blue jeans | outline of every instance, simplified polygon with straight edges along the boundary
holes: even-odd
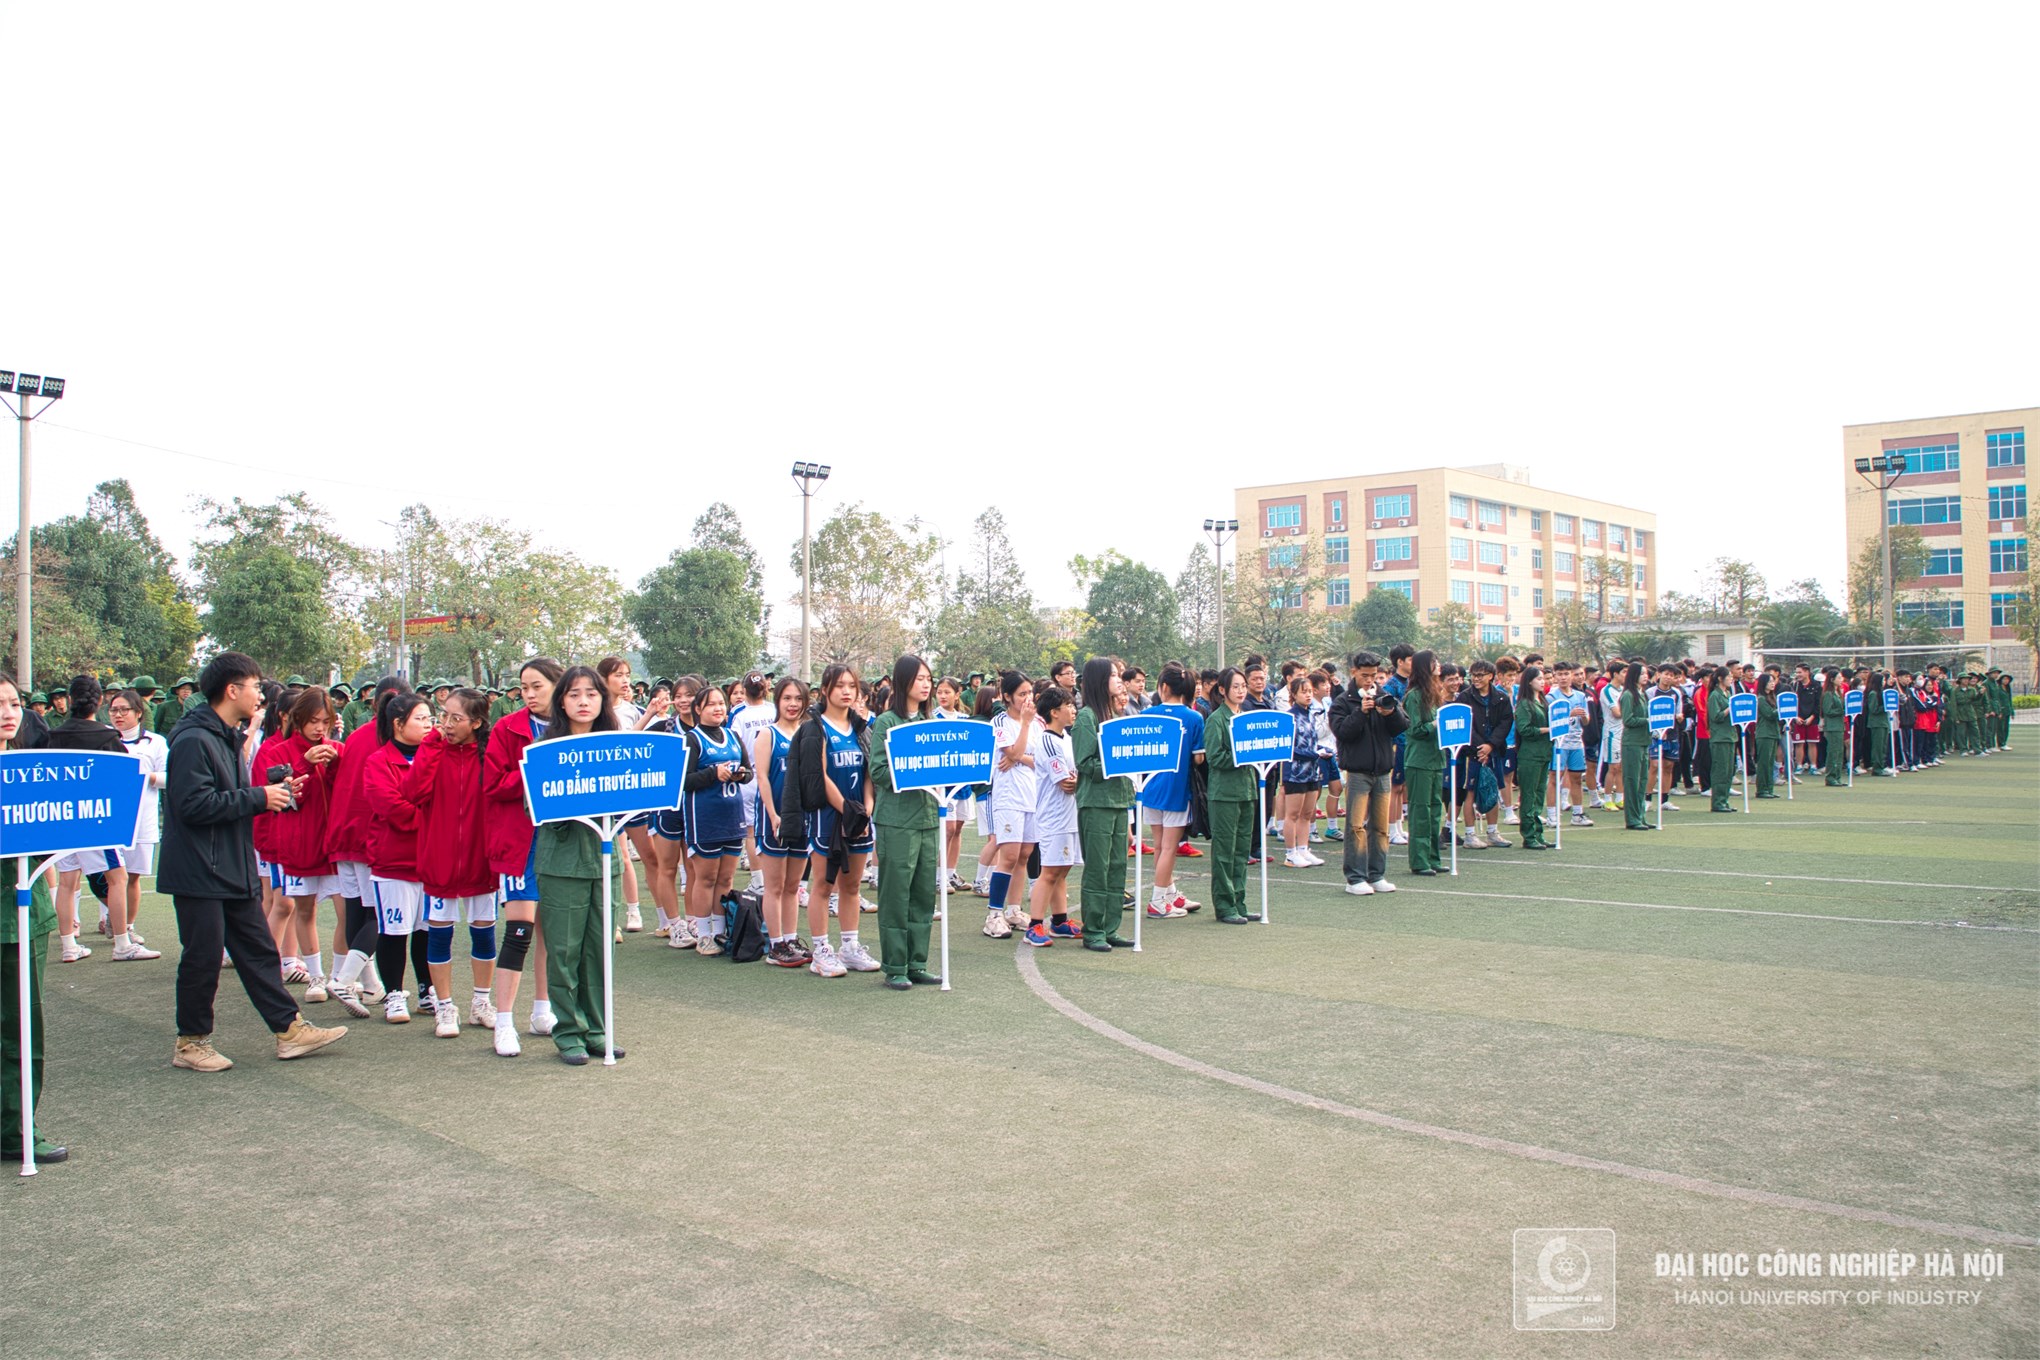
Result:
[[[1377,883],[1385,877],[1388,849],[1390,799],[1393,777],[1392,773],[1372,774],[1345,771],[1346,804],[1345,833],[1342,854],[1342,866],[1346,883]]]

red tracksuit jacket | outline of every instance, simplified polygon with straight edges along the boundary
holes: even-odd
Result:
[[[533,739],[530,710],[521,708],[499,720],[490,730],[483,762],[484,831],[487,862],[492,872],[516,877],[525,874],[536,832],[525,801],[520,760]]]
[[[258,750],[254,768],[257,783],[266,783],[269,767],[288,764],[293,776],[306,776],[306,783],[297,796],[298,808],[267,814],[256,820],[269,823],[267,859],[279,864],[287,874],[300,876],[329,875],[334,872],[334,861],[325,848],[334,777],[334,764],[312,765],[305,757],[312,744],[301,734],[273,737]]]
[[[427,893],[442,898],[470,897],[493,893],[498,885],[497,874],[490,868],[484,844],[482,805],[483,754],[478,744],[450,745],[436,729],[419,748],[402,783],[401,796],[420,812],[421,822],[417,839],[417,865]]]
[[[382,746],[375,723],[370,722],[348,736],[337,761],[327,820],[325,850],[334,861],[367,862],[368,809],[362,790],[369,760]]]
[[[375,877],[410,882],[421,881],[418,866],[418,829],[420,821],[419,810],[403,796],[402,785],[412,763],[398,743],[392,742],[375,751],[368,761],[363,780],[363,796],[368,810],[367,861]]]

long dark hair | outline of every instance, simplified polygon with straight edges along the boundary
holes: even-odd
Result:
[[[1215,706],[1225,706],[1230,708],[1230,689],[1234,677],[1244,677],[1245,671],[1234,667],[1227,667],[1219,671],[1214,683],[1215,687]]]
[[[1535,697],[1540,703],[1544,700],[1541,690],[1542,672],[1540,668],[1534,665],[1528,665],[1521,671],[1518,681],[1518,694],[1520,703],[1522,697]]]
[[[406,721],[415,709],[428,703],[424,696],[410,692],[392,694],[379,708],[376,720],[378,736],[382,745],[389,745],[394,739],[397,726]]]
[[[1095,656],[1086,661],[1080,677],[1080,694],[1084,706],[1090,710],[1101,725],[1112,716],[1110,694],[1111,682],[1118,674],[1122,664],[1116,658]]]
[[[825,667],[819,689],[820,700],[810,705],[813,716],[818,720],[826,713],[830,702],[829,697],[837,682],[847,675],[854,680],[862,681],[855,668],[849,664],[838,662]],[[848,710],[849,715],[854,716],[856,702],[854,699]]]
[[[480,690],[470,687],[462,687],[454,690],[448,697],[449,702],[459,702],[466,716],[476,723],[475,744],[479,750],[485,751],[490,725],[488,717],[489,701]]]
[[[1622,687],[1629,693],[1641,695],[1641,681],[1644,668],[1641,662],[1633,661],[1627,664]]]
[[[287,712],[278,703],[285,692],[285,687],[276,681],[265,679],[261,683],[264,711],[261,736],[265,741],[277,735],[282,729]],[[77,707],[74,685],[73,708]]]
[[[578,665],[566,670],[555,685],[551,716],[547,720],[547,740],[569,736],[570,721],[565,716],[562,704],[565,693],[578,681],[584,679],[590,682],[600,697],[600,706],[589,728],[590,732],[616,731],[618,727],[610,694],[602,676],[593,667]]]
[[[1428,648],[1414,653],[1408,687],[1410,692],[1421,696],[1429,708],[1434,711],[1444,703],[1444,687],[1437,670],[1437,661],[1434,653]]]
[[[928,717],[932,714],[933,672],[919,656],[904,654],[896,659],[892,672],[888,707],[895,715],[904,719],[908,717],[909,697],[912,686],[922,672],[928,672],[931,678],[930,697],[922,701],[916,710],[919,716]]]

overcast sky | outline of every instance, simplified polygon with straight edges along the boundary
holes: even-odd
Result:
[[[77,511],[94,481],[125,475],[166,540],[187,547],[194,494],[310,492],[369,544],[404,502],[512,519],[635,580],[677,546],[705,502],[733,502],[767,557],[775,597],[795,591],[796,458],[832,464],[816,515],[854,500],[934,521],[961,548],[984,505],[1004,507],[1038,598],[1075,603],[1067,558],[1113,546],[1172,575],[1235,485],[1412,466],[1517,461],[1546,484],[1658,511],[1668,587],[1722,553],[1756,559],[1774,580],[1843,577],[1841,425],[2040,401],[2037,6],[1020,5],[28,5],[0,4],[0,123],[7,141],[0,366],[65,376],[71,390],[37,432],[36,519]]]

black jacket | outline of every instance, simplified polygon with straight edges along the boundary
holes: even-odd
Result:
[[[1513,706],[1506,692],[1497,686],[1491,685],[1485,702],[1470,683],[1459,691],[1455,701],[1470,707],[1472,732],[1468,749],[1475,754],[1481,745],[1489,745],[1498,753],[1505,747],[1507,735],[1513,722]]]
[[[250,785],[242,769],[239,738],[207,704],[186,712],[170,733],[163,834],[156,883],[161,892],[179,896],[243,900],[261,895],[252,840],[253,818],[268,806],[263,789]]]
[[[1396,736],[1406,731],[1410,721],[1400,703],[1377,687],[1375,711],[1365,712],[1362,708],[1363,698],[1349,688],[1332,701],[1327,716],[1327,723],[1337,742],[1337,762],[1342,770],[1377,776],[1391,773],[1394,766]]]
[[[92,719],[83,719],[74,717],[49,732],[45,744],[48,748],[96,751],[124,752],[126,748],[115,730]]]
[[[821,720],[817,712],[803,722],[789,742],[784,790],[779,802],[782,848],[806,850],[805,813],[830,808],[826,791],[826,737],[821,728]],[[865,721],[853,711],[849,716],[853,734],[866,752],[867,776],[869,780],[869,752]]]

